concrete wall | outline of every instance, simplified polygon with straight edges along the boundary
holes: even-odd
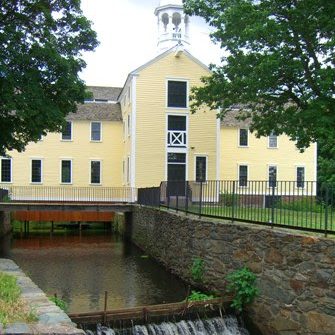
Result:
[[[11,229],[10,220],[10,213],[6,212],[0,211],[0,237],[4,236],[5,235],[10,232],[12,228]]]
[[[261,294],[248,310],[249,315],[264,335],[319,335],[334,334],[335,330],[335,240],[302,235],[291,232],[280,231],[251,225],[217,221],[201,220],[154,209],[135,207],[132,220],[132,240],[150,254],[182,278],[190,281],[190,268],[194,258],[199,257],[205,260],[205,287],[224,291],[226,274],[245,265],[255,272],[258,277],[257,283]]]

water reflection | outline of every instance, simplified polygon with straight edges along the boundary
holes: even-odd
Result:
[[[88,232],[75,233],[58,236],[42,235],[31,235],[27,238],[13,238],[10,253],[7,249],[7,257],[13,259],[32,279],[40,288],[50,295],[56,294],[69,303],[69,312],[82,312],[102,310],[104,305],[104,292],[108,290],[108,308],[110,309],[167,302],[180,301],[185,297],[186,291],[184,283],[163,268],[151,259],[144,257],[141,251],[132,244],[127,244],[120,238],[106,234],[93,235]]]

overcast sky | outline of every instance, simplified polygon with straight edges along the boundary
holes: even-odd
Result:
[[[154,14],[154,9],[158,6],[159,0],[82,0],[82,8],[86,17],[93,22],[93,29],[97,32],[100,45],[94,53],[85,53],[84,58],[87,64],[86,69],[81,73],[81,78],[85,80],[87,85],[108,86],[117,86],[122,87],[127,77],[128,73],[145,63],[157,55],[157,19]],[[219,48],[210,41],[209,35],[209,29],[205,22],[201,19],[196,17],[191,17],[190,33],[191,43],[191,53],[207,65],[212,62],[218,63],[220,52]]]

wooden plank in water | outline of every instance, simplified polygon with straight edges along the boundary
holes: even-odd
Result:
[[[165,316],[175,316],[182,313],[194,312],[201,309],[219,307],[228,308],[231,302],[231,296],[224,299],[222,298],[213,299],[205,301],[187,302],[186,301],[182,302],[166,304],[157,305],[141,306],[137,307],[114,310],[103,312],[73,313],[68,315],[74,323],[96,323],[106,321],[106,322],[120,320],[142,320],[148,317]]]

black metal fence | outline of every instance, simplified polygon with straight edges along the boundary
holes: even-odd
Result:
[[[201,216],[213,217],[260,224],[270,226],[277,226],[294,229],[317,232],[326,234],[335,234],[335,186],[306,181],[271,181],[241,181],[216,181],[196,182],[192,181],[180,182],[162,182],[159,188],[160,192],[149,189],[143,192],[147,194],[144,198],[149,199],[155,199],[142,203],[139,197],[139,203],[154,206],[160,206]]]
[[[4,189],[0,189],[0,201],[7,201],[9,199],[8,196],[8,190]]]
[[[2,192],[7,192],[5,197],[7,201],[24,202],[80,202],[84,203],[88,202],[119,203],[126,203],[135,202],[137,197],[137,192],[136,188],[124,187],[76,187],[71,186],[65,187],[59,186],[12,186],[6,187],[2,186]],[[1,192],[0,194],[0,200],[1,198]]]
[[[142,188],[138,189],[138,201],[137,199],[138,204],[146,205],[148,206],[152,206],[156,207],[160,205],[160,187],[153,187],[149,188]]]

